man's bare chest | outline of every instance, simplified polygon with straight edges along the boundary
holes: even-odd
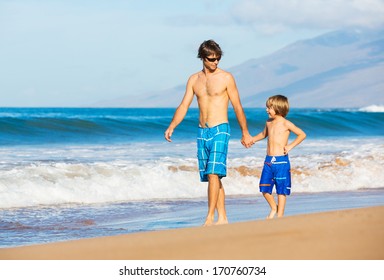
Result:
[[[196,82],[194,86],[194,91],[196,95],[201,96],[216,96],[226,94],[226,85],[219,79],[201,79]]]

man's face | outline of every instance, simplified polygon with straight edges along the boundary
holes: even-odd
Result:
[[[208,70],[212,71],[216,70],[218,64],[221,58],[220,56],[216,56],[215,54],[212,54],[208,56],[203,59],[205,68],[210,69]]]

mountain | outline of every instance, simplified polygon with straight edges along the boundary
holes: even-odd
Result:
[[[296,107],[358,107],[384,103],[384,31],[377,31],[345,30],[330,33],[308,40],[298,42],[260,59],[252,59],[230,70],[234,75],[237,81],[243,104],[246,107],[261,106],[268,96],[281,93],[289,97],[290,103]]]
[[[292,107],[342,108],[365,107],[373,104],[384,105],[384,30],[348,29],[328,33],[311,39],[296,42],[280,50],[262,58],[252,59],[227,70],[234,75],[244,107],[263,107],[268,96],[276,94],[282,94],[288,96]],[[152,92],[136,98],[128,97],[107,101],[108,106],[143,107],[177,107],[185,91],[185,84],[160,92]]]

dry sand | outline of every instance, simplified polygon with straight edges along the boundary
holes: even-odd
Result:
[[[7,260],[143,260],[384,260],[384,206],[293,216],[289,216],[279,219],[260,221],[242,222],[218,226],[188,228],[131,234],[109,237],[96,238],[21,247],[0,249],[0,259]]]

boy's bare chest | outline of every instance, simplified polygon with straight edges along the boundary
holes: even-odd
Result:
[[[275,137],[273,136],[279,137],[277,136],[284,135],[288,131],[283,122],[279,122],[279,121],[277,122],[271,122],[267,123],[268,135],[271,137]]]

